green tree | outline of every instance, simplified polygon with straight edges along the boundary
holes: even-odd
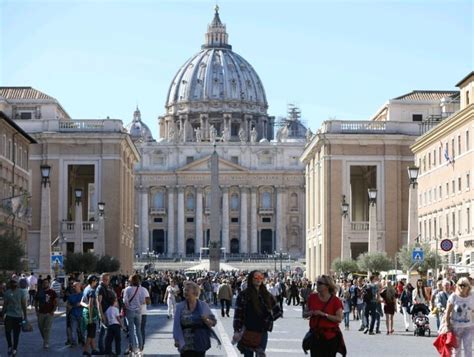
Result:
[[[18,272],[23,270],[23,260],[25,253],[24,247],[18,236],[3,222],[0,226],[0,270],[7,271],[14,271]]]
[[[393,263],[391,259],[387,255],[385,252],[375,252],[373,253],[366,253],[362,254],[357,258],[357,262],[358,266],[361,271],[376,272],[385,271],[389,270],[393,268]]]
[[[89,252],[84,253],[67,253],[64,263],[64,268],[67,274],[72,273],[78,273],[82,272],[88,274],[86,273],[91,273],[96,271],[97,264],[98,260],[97,256]]]
[[[430,269],[436,269],[436,264],[440,265],[442,260],[441,256],[431,249],[430,243],[422,243],[419,247],[423,248],[424,254],[424,258],[423,262],[419,263],[413,263],[412,256],[413,250],[416,246],[415,244],[409,245],[411,246],[404,245],[397,254],[397,257],[404,271],[408,271],[411,267],[413,271],[417,269],[420,274],[425,274]]]
[[[340,274],[346,274],[356,272],[358,271],[358,265],[356,261],[352,259],[348,259],[342,260],[340,258],[336,258],[332,263],[331,266],[332,270]]]
[[[115,258],[108,255],[104,255],[99,259],[97,263],[96,270],[98,273],[111,272],[115,272],[119,270],[120,268],[120,261]]]

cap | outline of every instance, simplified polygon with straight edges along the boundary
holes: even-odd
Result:
[[[87,281],[89,284],[93,281],[97,281],[99,279],[94,275],[92,274],[87,277]]]

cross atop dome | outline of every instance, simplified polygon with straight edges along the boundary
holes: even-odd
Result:
[[[219,16],[219,7],[216,3],[215,9],[214,7],[215,12],[214,17],[212,21],[208,26],[208,30],[205,36],[205,43],[201,48],[222,48],[229,49],[233,48],[228,44],[228,35],[226,31],[226,26],[222,22]]]
[[[141,113],[138,107],[138,105],[137,105],[133,115],[133,121],[136,122],[141,121]]]

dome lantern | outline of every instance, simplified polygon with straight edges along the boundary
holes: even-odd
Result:
[[[205,36],[205,44],[201,46],[203,49],[208,48],[223,48],[230,49],[233,47],[228,44],[228,35],[226,31],[226,25],[221,22],[219,15],[219,8],[217,4],[215,7],[215,12],[214,17],[212,21],[208,26],[208,30]]]

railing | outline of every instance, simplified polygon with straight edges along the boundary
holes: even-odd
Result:
[[[368,231],[369,229],[369,222],[351,222],[351,230],[354,231]]]
[[[62,222],[61,223],[61,231],[65,233],[72,232],[74,232],[75,228],[75,222],[73,221],[64,221]],[[98,228],[97,227],[94,222],[83,222],[82,224],[82,228],[83,232],[96,232]]]
[[[164,208],[159,208],[153,207],[151,208],[150,209],[150,214],[166,214],[166,209]]]
[[[260,213],[258,214],[273,214],[274,212],[273,208],[259,208],[258,212]]]
[[[20,127],[26,131],[31,133],[40,132],[125,132],[122,121],[115,119],[95,120],[97,119],[81,120],[69,120],[47,119],[43,119],[39,120],[16,120]]]
[[[323,122],[322,131],[323,133],[344,134],[392,134],[411,135],[416,136],[420,135],[420,122],[405,122],[387,121],[383,122],[363,120],[359,121],[330,120]]]

